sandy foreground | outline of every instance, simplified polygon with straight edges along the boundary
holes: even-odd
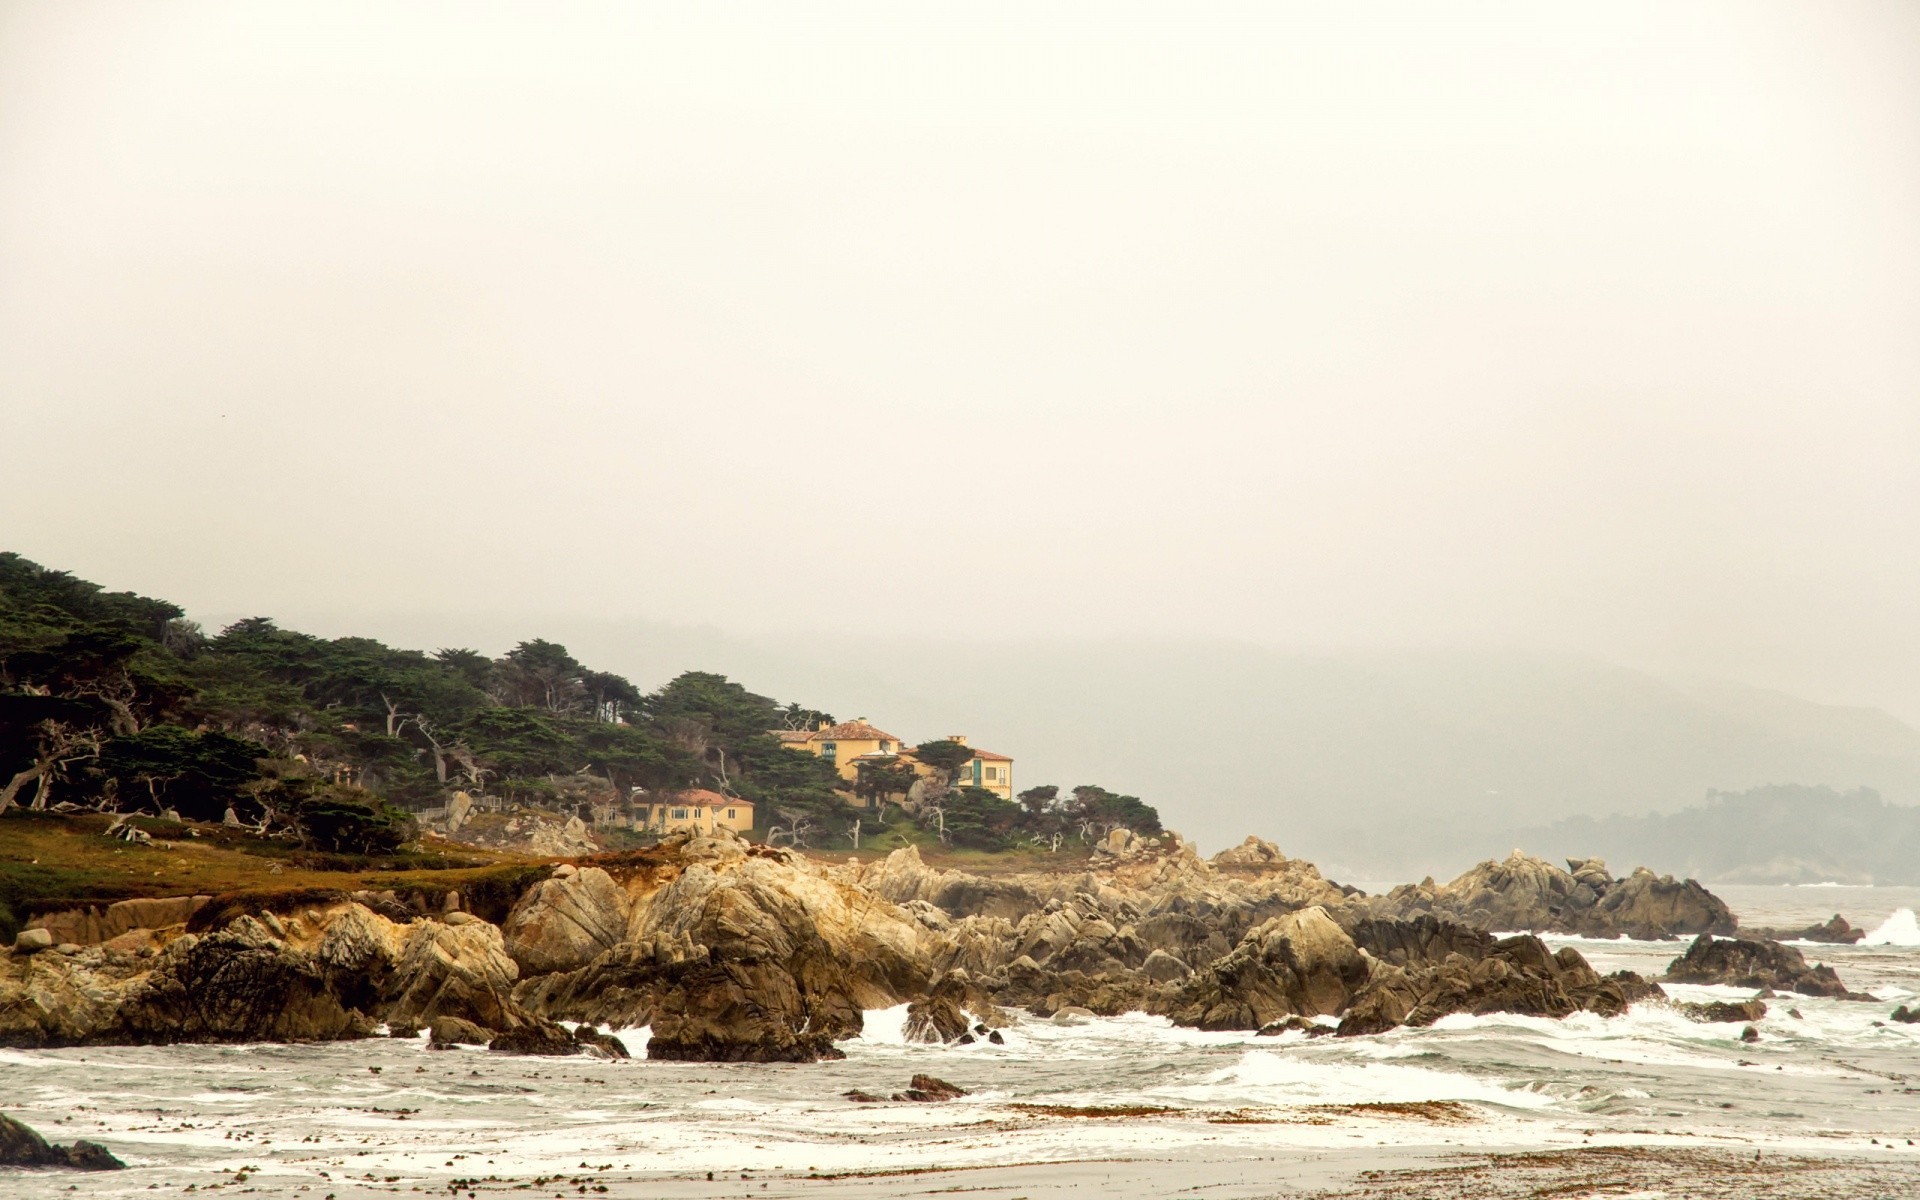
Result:
[[[1283,1152],[1274,1155],[1006,1164],[993,1167],[803,1176],[742,1173],[634,1178],[589,1169],[535,1180],[463,1181],[440,1194],[454,1196],[604,1197],[608,1200],[710,1200],[757,1197],[773,1200],[885,1200],[892,1198],[962,1197],[968,1200],[1039,1200],[1050,1197],[1190,1197],[1203,1200],[1589,1200],[1909,1200],[1920,1195],[1920,1156],[1889,1152],[1889,1159],[1669,1147],[1603,1146],[1560,1150],[1462,1151],[1422,1148]],[[407,1193],[413,1189],[340,1180],[336,1200]]]

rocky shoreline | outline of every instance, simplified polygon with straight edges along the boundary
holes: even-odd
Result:
[[[1625,972],[1601,976],[1572,947],[1551,952],[1537,935],[1698,937],[1671,977],[1846,996],[1833,973],[1774,943],[1714,941],[1738,931],[1731,911],[1699,884],[1638,872],[1616,879],[1595,859],[1559,867],[1519,854],[1481,865],[1443,886],[1428,880],[1375,897],[1324,879],[1315,867],[1254,838],[1205,860],[1175,837],[1147,840],[1116,830],[1083,871],[982,876],[931,867],[911,848],[876,862],[833,862],[724,836],[673,838],[650,850],[563,863],[526,888],[498,922],[416,894],[312,892],[134,901],[36,920],[0,958],[0,1045],[21,1047],[178,1042],[320,1041],[431,1030],[434,1045],[479,1043],[517,1053],[625,1055],[598,1027],[650,1026],[649,1058],[697,1061],[807,1062],[836,1057],[871,1009],[909,1004],[908,1035],[927,1042],[990,1040],[1019,1013],[1058,1020],[1142,1010],[1194,1028],[1371,1034],[1456,1013],[1613,1014],[1663,995],[1658,982]]]

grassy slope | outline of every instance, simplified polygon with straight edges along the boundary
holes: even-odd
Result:
[[[181,825],[143,820],[137,822],[155,839],[151,845],[128,844],[102,835],[110,819],[92,815],[69,817],[16,811],[0,818],[0,904],[22,920],[30,913],[129,898],[314,889],[423,889],[433,892],[462,889],[523,870],[544,860],[459,846],[454,853],[419,853],[378,860],[339,859],[301,853],[296,847],[211,824],[189,824],[197,836],[185,836]]]

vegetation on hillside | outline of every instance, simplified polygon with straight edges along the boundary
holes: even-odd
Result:
[[[264,617],[247,618],[210,635],[169,602],[99,586],[0,552],[0,815],[17,806],[42,811],[91,810],[234,822],[317,853],[389,854],[412,836],[410,813],[439,806],[457,790],[566,811],[660,790],[702,786],[754,802],[765,837],[812,848],[839,847],[877,835],[987,850],[1084,841],[1119,824],[1154,833],[1160,824],[1150,805],[1097,787],[1031,789],[1018,804],[941,780],[909,809],[888,806],[881,822],[850,807],[840,792],[876,784],[846,784],[824,760],[782,748],[770,730],[813,727],[830,714],[760,696],[721,675],[691,671],[646,694],[622,676],[588,667],[554,642],[534,638],[493,659],[472,649],[402,650],[365,637],[326,639],[286,630]]]

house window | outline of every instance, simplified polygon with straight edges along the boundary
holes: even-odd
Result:
[[[684,808],[676,808],[671,811],[671,819],[686,819],[688,815],[688,811]]]
[[[822,750],[823,756],[832,757],[836,755],[837,747],[836,743],[831,742],[823,743]]]
[[[736,812],[732,809],[728,809],[726,812],[726,819],[731,820],[736,819]]]
[[[991,781],[997,781],[999,777],[998,772],[998,768],[992,767],[988,767],[985,771],[986,778]]]

